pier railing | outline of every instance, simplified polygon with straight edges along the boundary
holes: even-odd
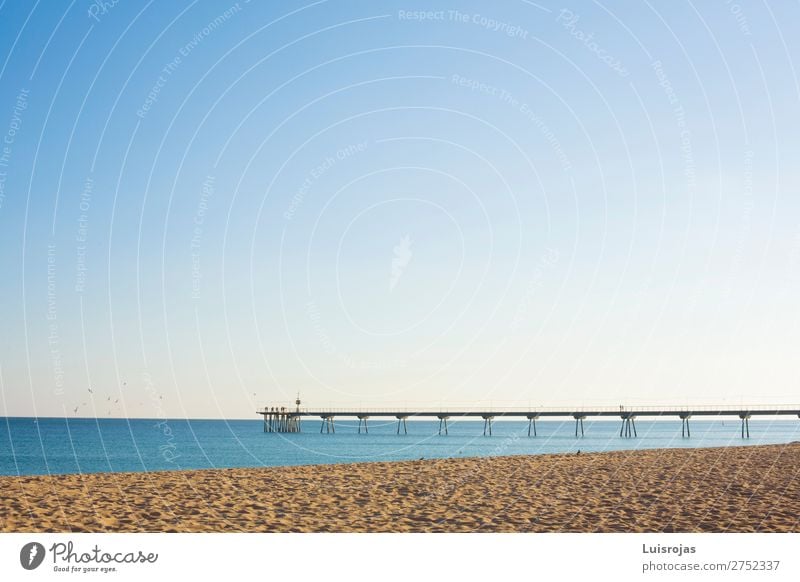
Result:
[[[424,416],[445,413],[459,414],[492,413],[498,415],[522,415],[532,412],[569,416],[575,413],[588,413],[613,415],[634,412],[644,415],[649,413],[655,416],[677,412],[708,413],[714,414],[737,413],[743,411],[767,413],[789,414],[800,413],[800,404],[790,405],[748,404],[714,405],[658,405],[636,406],[541,406],[494,406],[488,403],[484,405],[458,406],[418,407],[411,406],[375,407],[354,406],[350,407],[286,407],[280,412],[313,416],[321,414],[353,415],[358,414],[391,415],[402,413],[411,416]]]

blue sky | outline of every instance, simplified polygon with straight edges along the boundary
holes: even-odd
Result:
[[[606,4],[596,3],[282,2],[54,3],[5,1],[0,6],[0,187],[0,383],[2,414],[19,415],[145,416],[248,417],[255,406],[290,401],[298,390],[309,405],[490,402],[509,405],[795,402],[800,375],[795,364],[800,337],[800,205],[797,163],[800,118],[795,5],[751,2]]]

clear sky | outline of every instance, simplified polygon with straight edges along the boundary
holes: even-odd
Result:
[[[748,1],[607,3],[459,2],[31,2],[4,0],[0,13],[0,415],[251,417],[255,406],[287,404],[298,390],[308,405],[486,403],[508,405],[798,402],[800,327],[799,37],[799,4]]]

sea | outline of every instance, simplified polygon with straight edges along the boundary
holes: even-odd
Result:
[[[484,436],[484,421],[450,419],[447,435],[439,435],[439,421],[408,420],[407,433],[397,434],[397,420],[370,419],[367,432],[358,433],[358,420],[336,419],[335,433],[320,432],[321,424],[318,419],[303,419],[300,433],[264,433],[262,420],[38,418],[0,417],[0,476],[179,470],[248,467],[264,467],[426,459],[612,451],[636,449],[716,447],[788,443],[800,440],[800,419],[750,419],[750,439],[741,437],[741,424],[738,418],[691,420],[691,438],[681,437],[681,421],[636,419],[637,436],[633,438],[620,437],[620,421],[585,420],[583,436],[575,436],[575,422],[571,419],[536,422],[536,436],[528,436],[528,421],[494,421],[491,436]]]

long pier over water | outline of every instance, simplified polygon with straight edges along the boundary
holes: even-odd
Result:
[[[537,436],[536,420],[542,418],[572,418],[575,422],[575,437],[585,436],[584,420],[592,417],[621,419],[620,437],[637,437],[636,419],[640,417],[658,418],[671,417],[681,421],[681,435],[686,438],[691,437],[690,419],[694,417],[738,417],[741,421],[741,438],[750,438],[749,419],[755,416],[795,416],[800,418],[800,405],[786,406],[704,406],[682,408],[676,407],[643,407],[546,408],[525,408],[463,409],[455,408],[402,410],[394,408],[386,409],[329,408],[325,409],[314,409],[302,408],[298,405],[294,410],[283,407],[270,407],[257,411],[264,418],[264,432],[279,432],[284,433],[301,431],[301,419],[305,417],[321,419],[320,432],[335,434],[335,419],[344,417],[358,419],[358,432],[368,433],[368,419],[373,418],[395,418],[397,422],[397,434],[408,434],[407,419],[420,418],[439,419],[439,435],[448,435],[448,420],[456,418],[479,418],[484,420],[483,431],[484,436],[492,436],[492,422],[498,418],[522,418],[528,420],[528,436]]]

